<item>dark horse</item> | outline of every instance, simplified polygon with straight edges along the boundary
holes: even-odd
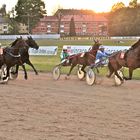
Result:
[[[91,51],[90,49],[87,53],[86,51],[82,57],[82,53],[77,54],[72,56],[69,56],[68,60],[69,58],[69,64],[70,62],[71,66],[69,73],[67,75],[68,77],[71,73],[71,72],[76,65],[78,64],[82,65],[82,66],[81,70],[85,73],[87,72],[84,70],[86,66],[89,66],[94,63],[96,58],[96,54],[98,50],[100,45],[102,45],[98,42],[100,41],[96,41],[94,40],[95,43],[94,44],[91,49]]]
[[[6,77],[4,77],[4,80],[8,78],[9,76],[9,71],[12,66],[17,65],[15,64],[21,65],[25,72],[25,68],[21,59],[21,57],[19,53],[19,49],[21,48],[25,48],[29,46],[28,45],[23,39],[19,38],[17,39],[12,43],[13,47],[7,47],[3,49],[3,54],[1,56],[2,60],[1,58],[0,69],[4,63],[5,65],[6,63],[7,69]]]
[[[20,53],[22,62],[27,64],[31,66],[35,72],[36,75],[38,75],[38,72],[37,71],[29,59],[29,47],[34,48],[37,50],[39,47],[37,43],[36,43],[34,39],[33,41],[33,39],[30,35],[30,38],[29,36],[27,40],[25,40],[28,45],[28,47],[24,48],[21,47],[19,50],[19,55]],[[19,65],[17,64],[16,67],[16,71],[12,74],[18,74]],[[26,79],[27,77],[27,72],[26,74]],[[11,47],[14,46],[13,44]]]
[[[133,44],[129,50],[127,50],[124,56],[124,58],[121,58],[121,54],[122,52],[120,51],[112,55],[109,59],[108,67],[109,69],[109,73],[108,77],[112,77],[111,76],[114,72],[116,76],[122,81],[124,80],[118,75],[117,71],[123,67],[125,67],[129,68],[129,78],[124,77],[125,80],[131,80],[132,78],[133,70],[137,69],[135,68],[140,68],[140,40],[139,40],[134,44]]]

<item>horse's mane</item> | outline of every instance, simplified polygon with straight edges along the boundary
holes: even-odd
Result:
[[[138,41],[131,46],[130,50],[134,50],[136,48],[140,46],[140,38]]]
[[[10,44],[12,48],[14,45],[15,47],[16,42],[17,44],[18,39],[18,37],[15,41]]]

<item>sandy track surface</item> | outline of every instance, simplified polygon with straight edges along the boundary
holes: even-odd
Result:
[[[113,86],[112,79],[104,79],[101,85],[91,86],[86,85],[85,81],[79,81],[76,76],[72,76],[69,80],[65,80],[64,76],[61,77],[59,81],[53,81],[51,74],[40,73],[37,77],[33,72],[28,73],[29,80],[24,80],[22,73],[20,73],[18,79],[11,81],[5,85],[0,85],[0,140],[140,140],[140,81],[133,81],[135,80],[125,82],[121,87],[117,87]]]

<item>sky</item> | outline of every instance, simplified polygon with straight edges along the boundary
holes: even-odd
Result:
[[[128,5],[130,1],[131,0],[42,0],[45,2],[47,13],[47,15],[52,15],[52,12],[56,9],[58,8],[56,7],[62,7],[64,9],[87,9],[92,10],[96,12],[107,12],[111,10],[112,5],[118,2],[123,2],[127,7]],[[13,6],[14,7],[16,5],[18,0],[0,0],[0,7],[4,4],[6,4],[6,8],[7,12],[11,10]]]

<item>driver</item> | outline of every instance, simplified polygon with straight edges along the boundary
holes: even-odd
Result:
[[[67,59],[69,55],[66,47],[64,45],[64,47],[60,55],[61,60],[61,64],[62,63],[66,61],[66,63],[69,63],[69,60]]]
[[[95,64],[100,63],[102,65],[106,64],[106,60],[105,62],[106,58],[110,55],[109,54],[105,52],[105,50],[104,46],[101,45],[99,48],[99,50],[97,51]]]

